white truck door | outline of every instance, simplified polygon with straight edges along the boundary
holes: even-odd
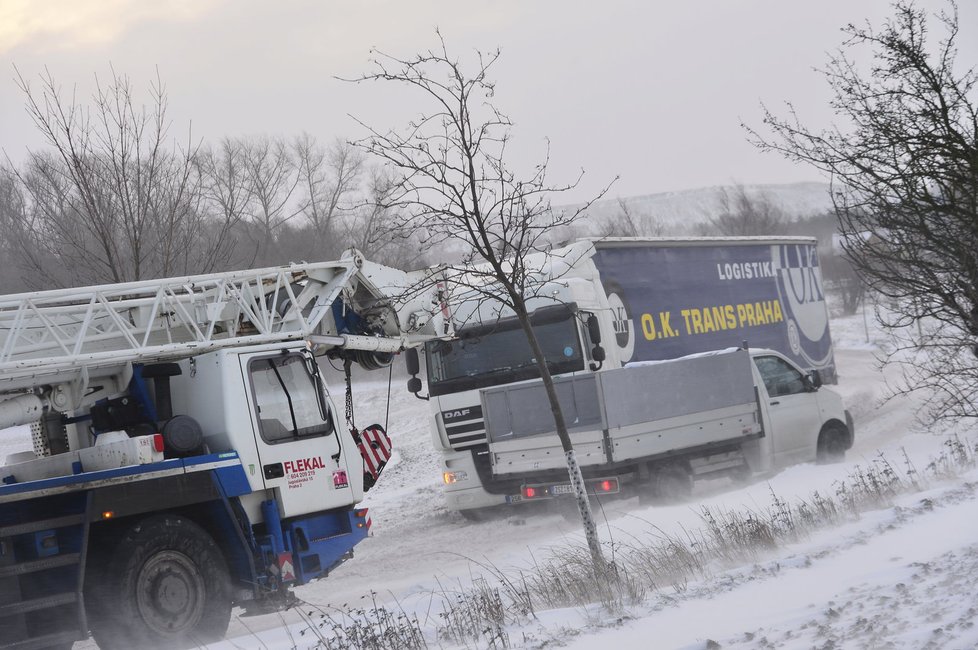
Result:
[[[762,354],[754,357],[754,362],[761,377],[763,385],[758,387],[763,407],[768,419],[765,427],[767,435],[771,438],[774,466],[783,466],[810,460],[813,441],[817,439],[820,423],[820,415],[815,393],[811,392],[802,372],[784,358],[773,354]]]
[[[346,457],[351,454],[359,458],[351,439],[341,449],[335,414],[330,413],[328,400],[307,371],[304,355],[294,350],[242,356],[241,363],[251,401],[256,443],[262,476],[266,489],[277,489],[283,517],[288,517],[347,505],[355,501],[351,492],[363,481],[360,475],[354,476],[348,470]]]

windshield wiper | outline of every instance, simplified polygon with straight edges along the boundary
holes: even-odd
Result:
[[[274,373],[286,397],[292,423],[292,435],[295,439],[299,438],[299,433],[297,423],[296,415],[291,394],[286,385],[273,359],[269,359],[268,362],[270,367]]]

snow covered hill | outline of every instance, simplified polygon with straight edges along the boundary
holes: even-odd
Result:
[[[716,186],[646,195],[624,197],[620,200],[639,223],[654,221],[660,224],[668,234],[679,235],[689,233],[693,227],[719,214],[722,208],[721,198],[724,191],[731,192],[735,189],[731,186]],[[832,210],[830,187],[827,183],[803,182],[804,183],[747,185],[743,188],[748,197],[764,198],[792,219],[822,214]],[[600,224],[620,214],[622,209],[618,198],[612,197],[596,202],[588,208],[585,218],[589,225]]]

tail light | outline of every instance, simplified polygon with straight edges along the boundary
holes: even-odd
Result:
[[[354,516],[360,521],[356,521],[356,527],[370,529],[372,522],[368,514],[368,508],[363,508],[354,510]]]
[[[619,484],[617,479],[604,479],[594,484],[595,492],[614,493],[619,492]]]

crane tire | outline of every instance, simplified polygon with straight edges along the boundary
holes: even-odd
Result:
[[[92,633],[101,650],[120,650],[128,648],[194,648],[223,639],[230,621],[231,593],[227,566],[223,555],[212,537],[201,527],[189,519],[172,514],[150,516],[136,523],[125,532],[113,552],[102,554],[98,566],[92,568],[92,580],[86,590],[86,604]]]

